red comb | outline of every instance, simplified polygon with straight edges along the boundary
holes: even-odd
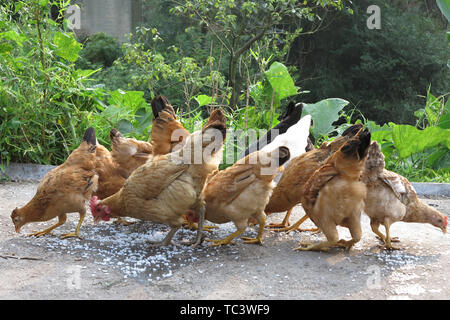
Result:
[[[90,201],[90,206],[91,212],[94,216],[95,209],[98,203],[98,198],[97,196],[93,196]]]
[[[446,216],[444,218],[446,228],[448,224],[448,217]]]

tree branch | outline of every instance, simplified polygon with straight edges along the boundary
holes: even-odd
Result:
[[[234,57],[236,58],[238,57],[244,52],[250,48],[253,43],[261,39],[265,34],[267,30],[267,28],[265,27],[257,34],[252,38],[247,41],[243,46],[234,53]]]

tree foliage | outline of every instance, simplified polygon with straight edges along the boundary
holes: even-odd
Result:
[[[426,89],[431,84],[435,92],[442,94],[447,92],[450,75],[446,66],[450,54],[445,36],[445,32],[435,19],[427,17],[422,11],[400,9],[386,0],[361,0],[354,3],[354,14],[350,15],[344,11],[336,13],[329,28],[315,34],[298,38],[291,50],[299,53],[308,52],[305,54],[291,55],[289,62],[297,66],[299,71],[299,84],[312,93],[305,98],[315,101],[328,97],[339,97],[350,101],[352,106],[356,106],[367,118],[383,123],[391,121],[414,124],[415,119],[413,114],[423,103],[421,96],[425,95]],[[365,24],[369,16],[366,12],[367,6],[377,4],[381,10],[381,30],[369,30]]]
[[[239,71],[238,64],[243,54],[248,53],[250,48],[258,41],[278,52],[282,46],[282,54],[286,54],[291,43],[303,30],[302,22],[306,20],[313,21],[319,18],[318,11],[322,9],[342,9],[344,5],[342,0],[301,1],[285,0],[254,1],[240,0],[189,0],[187,1],[175,1],[176,5],[171,11],[178,14],[190,17],[205,27],[227,53],[228,67],[228,78],[232,92],[229,103],[233,107],[237,104],[242,86],[243,72]]]

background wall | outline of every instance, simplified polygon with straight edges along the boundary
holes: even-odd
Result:
[[[115,37],[122,42],[126,40],[125,35],[132,32],[137,25],[142,21],[142,4],[141,0],[97,0],[93,1],[89,0],[77,0],[71,2],[79,5],[81,9],[81,29],[76,30],[77,35],[81,37],[101,32],[106,33]]]

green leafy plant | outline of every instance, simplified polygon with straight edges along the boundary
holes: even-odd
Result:
[[[83,112],[95,109],[97,98],[102,95],[101,91],[90,87],[88,77],[96,71],[90,70],[76,70],[74,64],[82,47],[76,40],[72,32],[61,29],[59,24],[49,18],[49,1],[20,1],[0,6],[0,146],[1,144],[0,163],[8,163],[12,160],[22,162],[35,162],[49,164],[60,164],[79,142],[86,127],[80,125]],[[11,15],[17,18],[11,19]]]
[[[313,104],[308,104],[304,103],[303,112],[305,114],[310,114],[314,123],[312,127],[311,131],[315,138],[318,139],[325,136],[329,136],[331,133],[335,132],[336,128],[333,124],[335,122],[340,118],[340,111],[349,103],[346,100],[337,98],[331,98],[329,99],[325,99]]]
[[[449,102],[445,102],[444,95],[442,99],[437,99],[430,93],[428,93],[425,108],[418,110],[415,114],[418,119],[417,123],[419,127],[391,123],[380,126],[369,120],[367,124],[372,133],[372,139],[380,143],[386,159],[386,167],[391,170],[401,173],[413,181],[422,181],[426,177],[435,177],[440,182],[449,182],[448,178],[450,171],[450,130],[448,127],[448,116],[450,112],[448,108]]]
[[[77,62],[77,67],[83,69],[96,69],[100,67],[110,67],[113,65],[114,61],[123,56],[122,48],[120,44],[115,38],[104,33],[97,33],[87,38],[84,42],[84,46],[80,53],[80,56]]]

